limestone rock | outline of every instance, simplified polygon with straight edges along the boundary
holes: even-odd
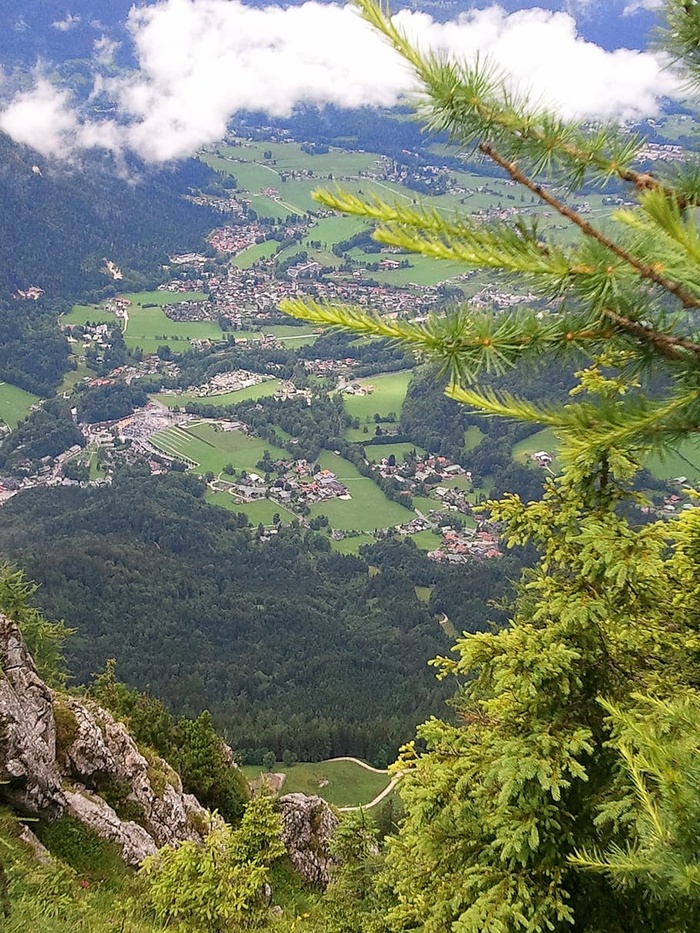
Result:
[[[282,837],[293,865],[305,881],[320,888],[325,888],[330,880],[330,870],[334,861],[329,849],[329,843],[333,833],[339,822],[339,818],[326,801],[317,796],[307,796],[298,792],[280,797],[279,804],[283,827]]]
[[[50,691],[39,677],[31,657],[17,626],[0,613],[0,779],[10,782],[3,792],[12,802],[30,813],[55,816],[65,808],[66,802],[62,792],[61,777],[55,762],[55,728]]]
[[[153,838],[144,828],[133,822],[122,821],[113,809],[101,798],[85,790],[81,791],[66,791],[68,806],[67,813],[81,822],[102,838],[108,839],[120,845],[124,859],[128,864],[137,865],[147,856],[155,854],[158,848]]]
[[[163,845],[176,845],[186,840],[202,840],[200,829],[206,826],[207,813],[193,796],[183,793],[179,776],[159,757],[146,760],[124,726],[93,702],[52,692],[41,680],[16,624],[0,613],[0,780],[8,783],[0,788],[0,793],[22,811],[50,819],[67,814],[90,826],[99,835],[119,843],[126,861],[134,865]],[[124,819],[105,801],[105,796],[112,800]]]

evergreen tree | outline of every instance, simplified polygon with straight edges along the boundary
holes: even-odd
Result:
[[[697,749],[700,738],[698,667],[700,512],[691,509],[676,520],[635,527],[629,517],[641,499],[632,486],[641,455],[694,433],[700,420],[699,237],[696,217],[700,177],[694,162],[655,176],[634,167],[641,142],[616,130],[570,125],[513,91],[482,62],[471,67],[417,51],[374,0],[358,0],[361,12],[408,62],[423,86],[421,109],[429,129],[447,131],[460,147],[474,150],[568,221],[576,235],[570,247],[546,236],[534,225],[489,223],[466,216],[448,219],[435,210],[337,192],[318,194],[326,206],[376,221],[375,239],[391,246],[514,276],[551,303],[549,313],[478,314],[467,309],[420,324],[389,320],[355,309],[292,300],[283,307],[295,317],[386,338],[440,361],[451,378],[448,395],[484,413],[553,427],[561,441],[562,477],[547,481],[543,501],[526,505],[514,494],[490,506],[509,546],[534,543],[542,557],[522,581],[509,626],[497,633],[464,636],[449,657],[436,660],[439,675],[456,677],[456,723],[431,718],[397,762],[406,814],[398,835],[390,841],[380,884],[394,899],[383,920],[390,931],[501,933],[560,931],[690,931],[698,928],[698,812]],[[539,409],[530,402],[469,384],[527,360],[543,366],[555,357],[591,358],[566,404],[557,409]],[[700,82],[700,3],[667,0],[668,43],[694,86]],[[635,207],[617,211],[606,225],[591,223],[554,192],[610,182],[625,188]]]

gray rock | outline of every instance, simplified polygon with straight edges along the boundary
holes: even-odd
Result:
[[[186,840],[202,840],[200,828],[207,826],[208,814],[193,796],[183,793],[179,776],[161,759],[144,757],[124,726],[94,703],[50,691],[41,680],[16,624],[0,613],[0,780],[9,782],[0,788],[0,793],[22,811],[50,819],[68,814],[121,847],[125,860],[134,865],[164,845],[177,845]],[[138,821],[122,819],[100,794],[117,793]]]
[[[279,804],[282,821],[282,838],[294,867],[306,882],[323,889],[328,885],[334,860],[329,850],[329,843],[334,831],[339,823],[339,819],[327,802],[319,797],[295,793],[280,797]]]
[[[16,625],[0,613],[0,779],[9,783],[3,790],[5,796],[14,804],[32,814],[41,814],[49,817],[58,815],[67,806],[61,784],[61,777],[55,762],[55,728],[50,691],[39,677],[31,657]]]

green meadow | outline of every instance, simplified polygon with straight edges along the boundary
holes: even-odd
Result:
[[[204,405],[220,406],[236,404],[242,401],[251,400],[273,395],[279,386],[281,381],[275,379],[271,379],[240,390],[204,397],[186,393],[175,395],[168,393],[158,393],[151,396],[154,400],[169,408],[184,408],[191,402]]]
[[[200,474],[211,472],[217,475],[222,471],[224,466],[231,463],[236,470],[258,471],[257,462],[262,459],[263,451],[267,449],[273,458],[282,458],[288,455],[285,451],[270,444],[262,439],[251,437],[239,431],[223,431],[215,424],[203,422],[196,422],[186,428],[178,427],[165,429],[151,438],[152,443],[168,454],[194,462],[193,472]]]
[[[321,796],[330,803],[340,807],[365,805],[375,798],[390,782],[387,774],[370,771],[352,761],[330,761],[315,763],[301,763],[288,767],[280,763],[275,764],[273,771],[286,774],[280,794],[298,793]],[[247,779],[251,781],[258,779],[263,770],[258,766],[244,766],[243,770]]]
[[[399,419],[412,373],[411,369],[392,373],[380,374],[357,380],[362,386],[374,388],[371,393],[359,396],[343,395],[345,411],[353,418],[358,418],[360,422],[360,429],[350,429],[346,436],[351,440],[367,440],[367,435],[362,433],[362,427],[367,426],[373,435],[375,426],[374,416],[377,412],[384,421],[392,411]]]
[[[0,419],[11,428],[15,428],[18,424],[29,413],[30,407],[40,401],[39,397],[23,389],[5,382],[0,382]]]
[[[213,505],[224,508],[235,513],[244,513],[252,525],[262,524],[267,527],[272,525],[275,514],[279,514],[283,522],[290,522],[295,516],[278,503],[267,499],[244,503],[238,502],[228,492],[217,492],[207,489],[205,496],[206,501]]]
[[[337,498],[313,504],[310,508],[310,516],[327,515],[331,527],[343,531],[354,530],[368,532],[409,521],[415,514],[406,508],[388,499],[372,479],[362,476],[352,463],[325,450],[318,459],[321,466],[332,471],[347,488],[352,498],[348,501]]]
[[[329,539],[331,548],[334,551],[341,554],[348,554],[355,555],[359,553],[359,550],[362,545],[374,543],[375,539],[371,535],[365,534],[359,534],[355,536],[347,537],[340,540]]]

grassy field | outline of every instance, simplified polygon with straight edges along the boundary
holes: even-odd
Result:
[[[178,322],[168,318],[160,306],[148,308],[134,304],[129,309],[128,323],[124,331],[124,339],[129,347],[139,346],[147,353],[152,353],[161,345],[167,345],[177,352],[187,350],[191,339],[220,340],[224,335],[217,322],[212,321]]]
[[[163,393],[154,394],[152,398],[169,408],[184,407],[191,402],[195,402],[199,404],[214,406],[236,404],[242,401],[253,400],[272,395],[280,385],[280,381],[276,379],[271,379],[240,390],[211,396],[203,397],[185,393],[178,395]]]
[[[177,351],[187,349],[190,339],[220,340],[224,334],[216,322],[178,322],[170,320],[161,308],[166,304],[204,300],[207,296],[200,292],[176,293],[155,290],[150,292],[129,293],[119,296],[132,301],[128,311],[128,322],[124,331],[125,341],[130,348],[139,347],[146,353],[154,353],[159,345],[168,345]],[[69,314],[61,316],[60,323],[64,325],[82,325],[102,322],[116,324],[118,319],[102,305],[75,305]]]
[[[373,386],[373,391],[369,394],[361,396],[344,395],[344,407],[347,413],[353,418],[358,418],[360,422],[360,431],[364,425],[369,426],[372,434],[374,433],[374,414],[378,413],[384,420],[391,411],[399,418],[401,413],[408,385],[412,375],[412,370],[404,370],[394,373],[379,374],[358,380],[362,386]]]
[[[11,428],[15,428],[20,421],[28,414],[31,406],[39,401],[39,397],[25,390],[5,382],[0,382],[0,419]]]
[[[393,525],[409,521],[413,516],[412,512],[397,503],[390,501],[372,480],[361,475],[355,466],[348,461],[325,450],[318,459],[322,467],[331,470],[348,489],[352,500],[333,499],[311,505],[309,517],[324,515],[328,517],[331,527],[344,531],[351,530],[370,532]]]
[[[389,779],[386,774],[377,774],[349,761],[328,761],[316,763],[300,763],[287,768],[279,762],[274,767],[274,771],[287,774],[281,790],[281,794],[296,793],[303,793],[307,795],[319,795],[335,806],[359,806],[367,804],[387,786]],[[245,766],[243,770],[247,780],[256,780],[263,770],[259,767]]]
[[[340,540],[329,539],[332,551],[342,554],[350,554],[354,555],[358,554],[359,550],[362,545],[374,543],[375,539],[371,535],[365,534],[360,534],[353,537],[346,537]]]
[[[441,544],[441,536],[431,531],[421,531],[411,536],[411,540],[422,550],[428,551],[433,550]]]
[[[533,453],[542,450],[552,453],[557,451],[559,444],[554,434],[551,429],[547,428],[536,433],[515,444],[512,450],[512,455],[513,459],[521,462],[528,460]]]
[[[237,502],[228,492],[215,492],[208,489],[205,494],[206,501],[213,505],[224,508],[235,513],[244,512],[253,526],[261,523],[266,526],[272,526],[274,514],[279,514],[283,522],[290,522],[295,516],[278,503],[267,499],[246,503]]]
[[[654,454],[648,457],[646,465],[650,472],[658,479],[673,479],[684,475],[692,485],[700,486],[700,438],[693,437],[683,440],[674,450],[664,454]]]
[[[210,471],[218,475],[226,464],[231,463],[236,470],[257,471],[257,462],[261,459],[264,450],[268,449],[273,458],[286,456],[286,452],[261,439],[251,437],[239,431],[220,431],[215,425],[206,423],[196,423],[185,429],[178,427],[165,429],[152,437],[152,442],[166,453],[192,461],[197,465],[192,470],[200,475]]]
[[[279,246],[277,241],[272,240],[261,243],[257,243],[247,249],[242,251],[231,259],[231,264],[241,269],[249,269],[259,260],[264,258],[266,259],[275,255]]]

